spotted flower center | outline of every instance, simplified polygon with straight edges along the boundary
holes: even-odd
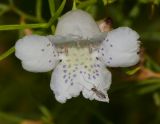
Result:
[[[62,48],[58,51],[62,50],[59,53],[64,55],[65,56],[60,65],[61,65],[62,68],[63,78],[65,80],[65,84],[66,83],[70,82],[72,86],[73,85],[74,79],[77,78],[77,75],[82,77],[85,80],[92,80],[90,79],[96,80],[96,78],[100,75],[98,70],[102,66],[99,64],[94,62],[97,61],[95,57],[92,56],[92,54],[95,49],[94,45],[89,44],[76,44],[74,45],[68,44],[64,46],[62,47],[64,48],[60,47]],[[93,83],[91,82],[90,82],[88,83]]]

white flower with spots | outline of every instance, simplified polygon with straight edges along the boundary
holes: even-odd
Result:
[[[15,55],[22,61],[22,65],[25,70],[33,72],[45,72],[49,71],[53,69],[53,71],[50,85],[55,95],[56,100],[64,104],[67,100],[77,96],[82,92],[84,97],[91,100],[95,99],[96,100],[105,102],[109,102],[107,92],[110,87],[111,83],[111,75],[110,71],[105,66],[114,67],[126,67],[134,65],[139,61],[139,40],[138,42],[139,35],[133,30],[127,27],[121,27],[113,30],[109,32],[100,32],[99,27],[93,19],[89,14],[81,10],[75,10],[67,13],[60,18],[56,30],[55,35],[43,36],[34,35],[26,36],[22,39],[18,40],[15,46],[16,51]]]

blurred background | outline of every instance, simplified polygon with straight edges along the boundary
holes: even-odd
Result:
[[[92,14],[97,21],[107,19],[105,18],[110,18],[109,23],[106,23],[109,27],[116,28],[120,26],[128,26],[137,31],[140,35],[140,39],[142,42],[140,56],[141,54],[141,59],[140,63],[133,67],[129,68],[109,68],[112,72],[113,78],[111,89],[109,90],[110,104],[94,101],[90,101],[80,96],[67,101],[65,104],[61,104],[56,101],[50,87],[51,72],[47,73],[33,73],[23,70],[20,61],[15,57],[12,49],[16,41],[21,37],[28,34],[33,33],[44,35],[53,34],[57,22],[57,18],[64,14],[66,12],[72,9],[73,4],[73,0],[14,0],[0,0],[0,124],[160,124],[160,5],[160,0],[75,0],[77,8],[85,10]],[[50,22],[54,25],[47,27],[41,27],[38,23],[47,23],[51,17],[56,18]],[[20,27],[21,24],[38,24],[38,26],[33,28],[28,28]],[[9,28],[5,25],[18,25],[17,27],[11,26]],[[8,52],[6,53],[10,48],[9,57]],[[57,11],[60,13],[55,16]]]

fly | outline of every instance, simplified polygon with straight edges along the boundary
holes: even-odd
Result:
[[[96,96],[100,98],[101,99],[106,99],[106,96],[102,91],[98,90],[96,86],[94,84],[93,86],[90,90],[96,94]],[[85,81],[86,81],[89,82],[86,80],[85,80],[84,75],[83,77]],[[82,84],[81,83],[81,85],[82,85]],[[86,87],[86,89],[87,89],[87,88]],[[88,90],[89,90],[89,89],[88,88]]]
[[[97,89],[96,89],[95,85],[93,88],[90,89],[95,93],[97,97],[104,99],[106,98],[106,95],[101,91]]]

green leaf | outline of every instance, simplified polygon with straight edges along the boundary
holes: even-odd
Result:
[[[155,84],[147,86],[142,87],[138,92],[138,94],[142,94],[141,95],[149,93],[154,92],[160,89],[160,83],[156,83],[158,84]]]
[[[131,75],[132,75],[139,71],[140,69],[140,67],[137,67],[131,70],[126,71],[126,74]]]
[[[6,12],[10,10],[9,6],[8,6],[4,4],[0,4],[0,16],[4,14]]]
[[[159,106],[160,106],[160,94],[157,92],[153,94],[153,98],[156,105]]]
[[[103,0],[104,5],[111,4],[117,0]]]
[[[130,17],[134,17],[133,18],[138,16],[138,15],[140,11],[140,9],[138,5],[134,6],[130,12],[129,16],[130,14]]]

